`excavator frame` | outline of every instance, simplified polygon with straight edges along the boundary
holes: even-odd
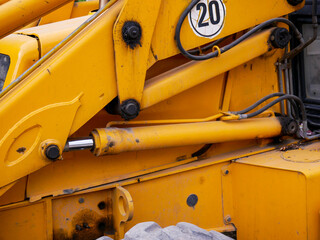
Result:
[[[292,0],[244,1],[200,0],[155,1],[113,0],[108,2],[100,1],[100,9],[91,16],[29,29],[16,30],[70,2],[65,0],[25,1],[12,0],[0,5],[0,19],[13,19],[8,22],[0,21],[0,50],[12,61],[0,97],[0,225],[1,239],[96,239],[104,234],[122,240],[126,231],[139,222],[154,220],[164,227],[182,221],[190,222],[208,230],[214,230],[231,235],[236,234],[238,239],[317,239],[320,235],[318,228],[319,214],[317,210],[320,166],[318,158],[318,134],[309,130],[303,101],[289,92],[285,68],[280,68],[315,40],[306,41],[287,15],[302,8],[305,1]],[[218,24],[220,29],[205,37],[200,34],[201,23],[206,26]],[[297,39],[297,47],[288,48],[290,38]],[[23,53],[31,53],[28,57],[17,60],[13,57]],[[192,11],[196,11],[199,16],[194,27]],[[216,6],[216,18],[211,17],[210,7]],[[208,8],[209,19],[205,20],[202,9]],[[313,25],[316,33],[316,14],[313,14]],[[61,32],[64,23],[68,26]],[[35,46],[42,50],[35,52]],[[318,5],[313,1],[314,10]]]

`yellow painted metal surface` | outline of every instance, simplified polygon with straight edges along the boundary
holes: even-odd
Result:
[[[39,151],[44,148],[47,142],[51,142],[50,139],[43,139],[43,137],[51,133],[51,131],[55,131],[58,137],[53,141],[59,146],[63,145],[58,139],[66,139],[68,136],[68,132],[62,132],[58,130],[62,125],[70,128],[72,124],[75,114],[80,106],[80,101],[81,95],[80,95],[70,101],[51,104],[32,112],[13,125],[7,133],[3,137],[0,142],[0,159],[2,159],[0,166],[3,172],[0,182],[0,185],[5,185],[6,182],[11,182],[15,180],[16,176],[22,177],[33,170],[34,166],[24,159],[38,159],[38,163],[44,166],[49,161]],[[52,122],[50,121],[52,114],[58,116],[64,114],[64,119],[60,118],[60,121]]]
[[[241,182],[233,180],[234,198],[240,200],[234,203],[236,217],[233,222],[240,227],[245,227],[251,221],[254,225],[247,232],[239,231],[239,237],[249,239],[319,239],[320,235],[319,228],[319,213],[318,209],[319,197],[318,193],[319,189],[320,173],[320,158],[316,155],[319,150],[319,142],[306,146],[302,145],[299,150],[275,151],[252,158],[242,159],[230,170],[231,176],[234,180],[241,178]],[[297,151],[301,152],[299,162],[285,159],[284,156],[296,155]],[[315,160],[315,155],[317,159],[316,161],[308,161],[308,158]],[[264,235],[264,232],[269,232],[268,237]]]
[[[81,126],[116,96],[114,69],[113,49],[110,48],[111,44],[106,44],[106,41],[112,41],[112,34],[107,34],[107,31],[112,31],[113,24],[122,4],[120,2],[115,4],[112,8],[98,17],[98,19],[88,26],[60,50],[23,80],[19,85],[1,99],[2,108],[0,114],[6,117],[6,121],[3,125],[3,131],[0,135],[2,139],[2,150],[11,151],[4,156],[4,162],[10,162],[10,170],[3,164],[7,177],[2,179],[1,184],[6,184],[49,163],[39,153],[40,143],[53,138],[59,144],[59,148],[63,149],[66,138]],[[50,108],[51,104],[57,103],[61,104],[69,102],[75,101],[79,98],[81,107],[75,109],[73,116],[71,112],[68,118],[60,119],[62,121],[69,121],[72,127],[66,128],[67,124],[63,125],[56,125],[53,117],[49,122],[41,122],[32,116],[42,109]],[[23,122],[28,117],[30,131],[18,141],[14,139],[21,134],[17,127],[13,126],[18,122]],[[33,104],[29,104],[18,113],[13,115],[8,112],[27,103],[32,99],[37,99]],[[47,129],[50,123],[55,124],[56,128],[53,131],[49,130],[43,135],[39,129]],[[17,155],[20,148],[29,150],[23,156]],[[30,161],[37,162],[37,164],[30,164],[28,156],[30,153],[34,158]],[[29,137],[33,139],[27,145],[22,142]],[[20,163],[19,171],[12,170],[18,166],[13,167],[16,163]],[[21,166],[28,163],[32,168],[26,168]],[[19,91],[19,97],[17,94],[14,99],[10,97]],[[91,80],[89,84],[88,79],[96,80],[95,85]],[[94,86],[105,86],[105,88],[98,88]],[[69,71],[65,71],[66,66],[68,66]],[[90,67],[86,66],[89,61]],[[73,88],[65,87],[69,85]],[[60,89],[56,92],[54,89]]]
[[[0,48],[2,52],[7,54],[10,58],[11,62],[9,68],[3,87],[6,87],[27,69],[33,65],[38,59],[44,55],[50,50],[58,43],[71,33],[75,29],[84,21],[89,17],[80,17],[82,18],[73,19],[55,23],[49,25],[33,28],[21,30],[14,34],[8,36],[0,40]]]
[[[39,52],[37,39],[28,36],[12,34],[0,40],[0,47],[1,51],[10,57],[10,64],[6,78],[6,81],[3,83],[5,88],[11,81],[15,79],[38,60],[40,56],[40,52]]]
[[[73,2],[73,1],[68,3],[57,9],[52,11],[40,18],[35,20],[32,22],[24,26],[23,29],[25,29],[56,22],[66,20],[72,18],[76,18],[84,16],[88,16],[93,11],[99,9],[99,0],[89,0],[91,1]]]
[[[20,239],[33,240],[48,239],[52,239],[52,226],[50,220],[48,222],[48,207],[51,211],[51,207],[47,201],[42,201],[31,205],[27,202],[20,203],[14,204],[9,207],[0,207],[0,220],[5,219],[5,221],[1,221],[1,238],[5,240],[10,239]]]
[[[5,3],[11,0],[1,0],[0,3],[0,5]]]
[[[269,51],[270,47],[268,42],[271,30],[268,30],[240,44],[228,52],[217,58],[207,60],[198,62],[193,61],[185,64],[176,69],[167,72],[161,75],[148,80],[146,83],[141,104],[142,109],[147,108],[157,103],[180,93],[195,86],[200,83],[219,75],[240,65]]]
[[[266,146],[271,140],[239,140],[256,137],[262,130],[265,135],[259,137],[271,137],[279,134],[281,125],[273,118],[239,122],[239,126],[249,122],[250,131],[244,128],[237,134],[230,127],[231,122],[216,122],[220,135],[212,136],[224,140],[227,135],[233,142],[213,144],[203,155],[196,157],[191,155],[202,147],[186,137],[186,132],[191,131],[194,137],[209,137],[208,128],[200,134],[197,128],[185,127],[183,134],[178,134],[178,126],[152,127],[154,135],[160,128],[172,135],[171,142],[164,144],[152,135],[148,126],[140,127],[148,130],[138,139],[149,138],[143,145],[162,144],[163,149],[139,151],[97,158],[88,151],[64,153],[61,159],[50,165],[43,155],[43,145],[55,141],[62,151],[66,138],[86,136],[95,128],[104,128],[108,122],[120,120],[118,116],[112,116],[100,110],[117,95],[117,79],[114,54],[114,26],[125,1],[119,1],[106,11],[101,13],[74,37],[54,50],[45,61],[0,99],[0,187],[28,174],[28,181],[22,179],[9,189],[1,189],[4,193],[0,201],[7,206],[0,207],[0,236],[5,239],[56,239],[82,235],[87,239],[113,234],[111,226],[119,232],[118,237],[134,225],[142,221],[156,221],[163,227],[182,221],[187,221],[208,229],[234,229],[233,223],[238,231],[238,239],[319,239],[318,189],[320,182],[317,146],[309,149],[283,152],[273,151],[275,145]],[[137,119],[142,121],[168,119],[183,121],[217,114],[221,111],[235,111],[246,107],[267,94],[279,91],[274,63],[283,54],[283,50],[273,50],[267,54],[269,30],[244,42],[237,51],[204,63],[192,63],[179,67],[185,61],[176,56],[168,60],[160,60],[178,53],[172,34],[177,20],[187,1],[162,1],[151,45],[142,51],[149,51],[149,70],[144,66],[148,81],[143,96],[154,97]],[[30,66],[30,61],[44,55],[68,30],[60,24],[55,29],[56,38],[52,38],[49,28],[24,30],[18,39],[16,34],[7,37],[25,44],[16,44],[10,49],[8,42],[0,42],[0,49],[7,44],[13,67],[8,70],[11,77]],[[226,1],[227,15],[225,28],[219,37],[245,29],[269,18],[282,15],[302,6],[292,7],[285,1],[263,1],[258,3],[246,0],[241,2]],[[188,48],[200,45],[210,40],[196,37],[185,21],[182,31],[183,44]],[[125,203],[131,210],[124,218],[119,218],[122,209],[115,210],[115,206],[121,207],[120,200],[128,191],[133,198]],[[184,68],[182,76],[191,82],[173,80],[167,70],[178,73],[179,69],[189,65],[197,66],[191,74]],[[148,83],[161,78],[166,88],[160,91],[160,87],[148,93]],[[199,202],[193,209],[185,201],[190,194],[197,194]],[[182,144],[194,144],[190,146],[167,148],[173,141]],[[134,217],[131,222],[125,223],[131,216],[134,204]],[[200,71],[211,72],[201,79]],[[101,210],[98,204],[103,201],[107,206]],[[13,53],[19,52],[24,58],[19,59]],[[117,227],[111,222],[112,215],[117,221]],[[114,193],[118,186],[124,187],[122,191]],[[143,54],[141,61],[146,61],[147,54]],[[129,146],[120,141],[123,149]],[[36,35],[39,39],[32,38],[27,34]],[[272,110],[278,111],[280,107],[274,106]],[[40,45],[43,51],[34,50]],[[163,72],[166,78],[157,76]],[[227,222],[227,215],[232,219]],[[7,205],[14,202],[22,203]],[[103,230],[98,227],[105,226]]]
[[[6,173],[0,177],[0,185],[2,186],[44,166],[50,162],[44,158],[39,151],[43,142],[54,138],[62,151],[67,137],[75,131],[108,103],[116,95],[115,82],[115,77],[110,77],[114,73],[112,68],[107,69],[103,66],[113,66],[112,36],[113,23],[120,9],[120,4],[115,4],[113,8],[109,10],[107,15],[103,16],[86,29],[75,39],[67,45],[45,64],[43,64],[14,89],[0,99],[2,106],[0,115],[6,116],[2,126],[6,126],[0,134],[1,164]],[[25,154],[20,154],[16,151],[20,148],[26,149]],[[71,67],[68,72],[64,70],[67,64]],[[89,79],[94,79],[98,82],[94,84]],[[56,116],[60,124],[51,117]],[[60,117],[62,112],[66,113],[63,118]],[[19,108],[21,110],[16,113],[15,108]],[[32,98],[34,104],[29,103]],[[98,32],[103,33],[97,37]],[[102,78],[92,76],[103,76]],[[75,81],[76,85],[70,82]],[[98,87],[103,85],[105,88]],[[26,142],[27,137],[30,141]]]
[[[226,9],[226,16],[224,26],[220,34],[216,37],[214,39],[220,38],[251,27],[269,19],[287,14],[303,7],[304,2],[294,7],[290,5],[287,1],[277,1],[279,0],[265,1],[246,0],[242,1],[224,1]],[[153,40],[151,44],[153,51],[149,56],[149,60],[150,64],[155,62],[154,56],[157,56],[158,61],[179,53],[179,50],[177,49],[174,37],[175,33],[175,27],[182,12],[186,8],[190,2],[182,0],[177,0],[175,1],[162,1],[158,22],[162,24],[158,24],[155,30]],[[188,19],[185,20],[181,30],[181,41],[185,49],[190,49],[204,44],[212,40],[205,38],[197,37],[189,26]]]
[[[0,206],[2,206],[18,202],[24,201],[26,198],[26,194],[25,190],[27,183],[27,176],[26,176],[0,189],[0,197],[1,195],[0,202]]]
[[[134,99],[140,103],[141,101],[148,64],[148,57],[154,28],[155,28],[160,7],[161,0],[147,1],[143,3],[132,0],[126,0],[116,22],[115,21],[114,36],[115,64],[117,77],[117,87],[120,104],[129,99]],[[141,28],[141,40],[132,47],[123,40],[123,26],[130,21],[137,22]]]
[[[319,179],[319,162],[312,163],[311,169],[308,165],[281,160],[281,152],[277,151],[266,153],[260,153],[255,150],[248,150],[243,151],[254,155],[250,157],[243,155],[239,151],[232,154],[225,154],[212,158],[183,165],[121,181],[119,182],[131,193],[135,209],[135,216],[132,221],[125,224],[126,231],[140,221],[152,220],[157,222],[164,227],[180,221],[188,221],[207,229],[218,228],[222,229],[226,226],[225,217],[230,216],[237,229],[239,239],[284,239],[289,236],[293,239],[306,239],[306,231],[308,231],[309,239],[317,239],[318,229],[317,230],[318,219],[313,219],[318,213],[315,207],[317,200],[317,192],[308,191],[310,198],[306,198],[306,182],[312,186],[316,186]],[[74,231],[76,222],[83,222],[86,216],[90,219],[89,225],[94,226],[99,220],[99,216],[102,212],[97,207],[100,201],[110,201],[111,195],[101,191],[114,188],[113,183],[96,189],[91,189],[77,195],[60,197],[53,201],[53,224],[56,234],[64,233],[58,229],[67,229]],[[188,206],[185,201],[190,194],[196,194],[199,200],[194,208]],[[315,221],[306,230],[306,201],[310,201],[312,208],[307,215],[311,215],[310,221]],[[92,214],[84,214],[85,206],[92,210]],[[105,211],[113,209],[109,207],[103,210],[105,216],[111,216]],[[316,151],[320,145],[310,148]],[[261,228],[265,231],[257,231]]]
[[[162,3],[159,16],[154,32],[151,45],[148,43],[153,32],[153,26],[154,22],[147,18],[151,13],[155,21],[157,14],[157,4],[153,3],[153,8],[146,10],[148,8],[146,4],[138,4],[139,8],[134,5],[138,3],[127,1],[124,6],[124,10],[132,8],[136,11],[125,12],[121,16],[123,20],[116,23],[115,32],[115,44],[118,92],[120,103],[128,99],[135,99],[140,103],[144,78],[146,69],[146,52],[149,51],[149,67],[157,61],[179,53],[174,40],[174,34],[176,23],[179,18],[182,11],[186,6],[186,2],[176,1]],[[286,14],[295,9],[285,1],[273,3],[269,0],[266,6],[259,5],[262,9],[275,8],[276,4],[279,12],[275,11],[259,11],[258,17],[254,14],[257,10],[243,17],[240,25],[234,24],[237,20],[236,17],[238,12],[242,13],[247,11],[249,6],[255,6],[254,2],[249,0],[238,4],[227,2],[226,7],[228,12],[222,32],[219,34],[219,38],[230,35],[241,30],[251,27],[263,21],[273,17]],[[122,34],[121,30],[124,22],[136,19],[137,22],[144,24],[149,23],[145,27],[149,29],[147,37],[143,35],[141,49],[138,45],[136,49],[131,51],[129,47],[125,47],[125,43],[122,41]],[[209,38],[199,38],[194,34],[186,20],[182,28],[183,35],[182,40],[184,40],[186,49],[190,49],[209,42]],[[299,4],[296,9],[301,8],[304,4]],[[256,47],[263,53],[262,48]],[[132,64],[126,63],[130,59]],[[161,95],[163,91],[156,91],[160,93]],[[135,65],[136,61],[140,63]],[[136,15],[133,17],[129,14]],[[129,3],[128,8],[125,7]],[[145,103],[141,103],[142,107]],[[145,29],[143,25],[142,30]],[[179,12],[177,9],[181,9]],[[171,92],[166,90],[165,92]],[[158,95],[153,93],[152,95]]]
[[[142,169],[148,169],[150,172],[153,167],[164,165],[171,163],[178,164],[176,161],[177,157],[192,153],[198,150],[202,146],[190,146],[177,148],[143,151],[109,156],[95,157],[90,151],[63,153],[64,160],[55,163],[54,165],[45,167],[42,171],[38,171],[31,176],[29,180],[28,196],[36,199],[40,196],[46,195],[51,192],[60,193],[62,188],[73,188],[89,186],[102,183],[107,180],[114,181],[121,179],[124,174],[137,172]],[[158,119],[180,119],[196,117],[201,118],[215,113],[219,111],[220,99],[222,98],[221,93],[218,89],[223,85],[223,77],[217,77],[176,96],[167,101],[164,101],[142,112],[139,118],[146,119],[154,119],[156,114]],[[95,127],[105,127],[107,122],[114,120],[114,116],[108,115],[105,111],[101,111],[83,127],[72,136],[79,137],[88,135]],[[81,173],[84,168],[93,173],[84,175]],[[54,175],[59,175],[59,181],[54,181]],[[64,171],[70,172],[71,176],[65,176]],[[74,159],[77,159],[77,164],[74,164]],[[187,111],[190,107],[194,111]],[[215,90],[213,95],[213,88]],[[202,106],[201,108],[196,106]]]
[[[71,13],[71,18],[79,17],[81,16],[88,15],[90,11],[96,10],[99,9],[99,0],[90,0],[92,1],[87,1],[75,2]]]
[[[52,209],[53,233],[54,239],[66,239],[74,237],[76,239],[95,239],[102,235],[104,231],[112,232],[112,198],[113,196],[112,191],[101,191],[87,194],[71,196],[67,198],[58,198],[52,201]],[[103,227],[99,230],[99,223]],[[102,204],[98,204],[102,202]]]
[[[284,171],[272,169],[264,167],[251,167],[247,165],[238,164],[230,169],[230,176],[232,180],[234,214],[232,222],[238,226],[238,234],[239,238],[252,239],[319,239],[314,234],[308,237],[307,221],[307,200],[310,196],[307,197],[306,187],[307,179],[299,172]],[[246,227],[251,222],[251,228]],[[245,228],[245,232],[240,229]],[[310,231],[312,228],[309,224]]]
[[[16,180],[15,182],[13,182],[5,186],[0,189],[0,196],[1,196],[14,186],[17,182]]]
[[[135,216],[133,220],[125,226],[128,230],[137,223],[145,221],[147,219],[155,221],[163,227],[175,224],[182,221],[193,223],[203,228],[223,227],[225,225],[223,219],[223,210],[221,207],[223,203],[221,188],[221,168],[226,163],[221,163],[213,166],[188,171],[179,172],[178,168],[167,171],[172,173],[166,176],[152,179],[144,182],[143,176],[140,179],[141,183],[131,184],[125,187],[131,194],[134,202],[135,210]],[[190,194],[196,194],[198,197],[198,203],[194,208],[187,205],[186,200]],[[157,207],[154,207],[153,203],[157,203]],[[144,214],[139,214],[140,212],[144,212]],[[176,174],[173,174],[176,169]]]
[[[90,17],[88,16],[84,16],[82,17],[76,18],[63,21],[59,21],[54,23],[31,28],[17,31],[16,34],[20,34],[32,36],[35,36],[39,42],[40,52],[41,58],[60,42],[70,34],[84,22]]]
[[[134,206],[132,198],[129,192],[125,189],[119,186],[117,186],[114,190],[113,194],[112,203],[113,215],[112,213],[113,221],[113,226],[115,230],[114,239],[115,240],[119,240],[124,238],[125,231],[124,229],[126,222],[132,220],[134,211]]]
[[[157,222],[163,227],[174,224],[180,221],[187,221],[207,229],[224,229],[229,223],[235,224],[239,239],[287,239],[287,235],[292,239],[318,239],[319,233],[318,203],[319,198],[316,190],[320,180],[320,168],[319,161],[312,163],[308,162],[300,163],[284,160],[282,155],[291,151],[283,152],[277,150],[265,153],[261,153],[247,149],[242,152],[255,154],[250,157],[242,155],[240,151],[178,166],[164,170],[142,175],[127,180],[117,181],[131,193],[135,209],[135,216],[132,221],[125,224],[126,231],[138,222],[153,220]],[[106,194],[102,189],[111,189],[115,186],[111,184],[81,192],[72,196],[60,197],[53,201],[53,226],[55,234],[65,233],[61,229],[75,230],[76,221],[82,223],[86,216],[90,225],[94,227],[102,213],[97,206],[100,201],[110,201],[111,195]],[[194,208],[188,206],[185,201],[190,194],[196,194],[199,200]],[[319,143],[306,147],[302,146],[300,151],[304,151],[312,156],[311,151],[319,151]],[[1,208],[7,218],[10,214],[10,208]],[[103,210],[104,216],[111,216],[106,212],[113,209],[109,207]],[[84,214],[85,209],[92,209],[90,214]],[[230,223],[224,221],[227,216],[231,217]],[[36,234],[29,230],[25,229],[31,234]],[[14,206],[16,211],[22,211]],[[30,216],[31,212],[24,212]]]
[[[119,240],[123,238],[124,232],[124,224],[132,219],[133,215],[133,204],[131,195],[127,190],[119,186],[117,186],[106,190],[85,194],[70,196],[66,198],[48,198],[33,204],[27,202],[23,202],[4,207],[0,207],[0,219],[6,219],[6,223],[1,222],[0,231],[1,229],[1,239],[5,240],[10,239],[18,239],[24,236],[24,239],[42,240],[47,239],[55,239],[59,240],[72,239],[95,239],[105,234],[113,236],[115,240]]]
[[[12,0],[0,6],[0,23],[1,21],[0,30],[0,39],[7,35],[30,23],[40,17],[46,14],[51,11],[56,9],[71,1],[72,0],[42,0],[44,1],[28,0],[21,1],[19,0]]]
[[[115,176],[128,172],[133,172],[139,169],[163,164],[174,161],[178,157],[197,150],[202,146],[193,146],[193,147],[168,150],[165,151],[167,158],[163,158],[160,153],[164,150],[154,152],[152,151],[144,151],[139,153],[139,162],[137,161],[136,153],[110,157],[105,157],[99,160],[92,157],[91,153],[76,153],[64,154],[64,161],[55,163],[53,167],[48,167],[37,173],[31,176],[30,185],[28,189],[29,195],[32,199],[37,199],[41,196],[47,195],[51,193],[60,194],[63,188],[75,188],[80,185],[83,187],[102,183],[107,179],[119,179]],[[247,106],[265,95],[265,91],[256,95],[248,94],[247,93],[242,105],[238,98],[233,97],[227,93],[229,91],[235,94],[246,89],[238,88],[235,90],[229,89],[229,85],[232,75],[245,80],[248,73],[253,75],[249,80],[253,82],[251,91],[259,90],[262,85],[264,90],[277,91],[276,77],[269,72],[274,72],[274,64],[266,64],[266,61],[273,62],[280,56],[282,51],[278,51],[270,56],[254,59],[250,63],[259,66],[250,68],[245,64],[230,71],[228,76],[222,74],[218,76],[158,104],[142,112],[139,119],[149,119],[186,118],[203,117],[217,113],[221,107],[226,111],[228,110],[228,101],[232,100],[238,103],[237,109],[233,107],[233,110],[238,110]],[[104,127],[106,122],[115,119],[109,115],[102,111],[81,130],[76,136],[86,136],[95,127]],[[82,176],[82,169],[88,169],[95,174]],[[68,177],[63,174],[65,171],[74,173],[74,177]],[[60,177],[61,181],[52,181],[57,173]],[[112,173],[105,173],[102,169],[112,169]],[[73,159],[77,159],[77,165],[73,164]],[[128,169],[124,169],[120,166],[128,166]],[[247,73],[242,69],[250,69]],[[227,92],[223,88],[227,85]],[[41,182],[43,185],[38,184]]]
[[[38,25],[42,25],[51,23],[64,20],[71,18],[71,14],[73,9],[74,3],[74,1],[70,1],[61,7],[55,10],[40,18]]]
[[[163,148],[182,146],[211,143],[217,143],[231,141],[256,139],[257,138],[269,138],[281,135],[282,128],[278,118],[259,118],[237,121],[217,121],[198,123],[162,125],[121,129],[117,128],[96,129],[92,134],[95,141],[95,148],[93,152],[96,156],[119,153],[129,151],[134,151],[150,149]]]

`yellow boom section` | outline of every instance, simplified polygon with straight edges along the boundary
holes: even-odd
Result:
[[[146,74],[141,74],[137,81],[132,81],[136,62],[131,60],[143,57],[145,65],[139,71],[146,72],[148,67],[146,59],[151,55],[155,54],[153,42],[166,37],[174,41],[172,32],[166,36],[158,30],[169,23],[167,19],[177,19],[186,6],[185,2],[177,1],[173,7],[174,11],[169,11],[167,17],[160,14],[155,25],[147,26],[142,25],[142,34],[141,43],[133,49],[125,44],[120,33],[127,21],[133,21],[150,10],[146,7],[140,7],[134,17],[125,8],[131,8],[135,6],[127,3],[133,0],[125,1],[112,1],[78,28],[73,34],[52,50],[37,63],[2,92],[0,102],[1,107],[0,112],[1,125],[0,134],[0,186],[4,186],[22,177],[43,167],[51,162],[43,152],[53,146],[62,154],[67,138],[82,126],[117,96],[127,96],[133,88],[136,95],[135,99],[139,102],[142,95],[145,78],[140,77]],[[302,6],[293,7],[285,1],[272,0],[267,4],[282,7],[273,12],[260,12],[246,17],[246,26],[232,24],[238,20],[234,5],[229,1],[226,6],[230,10],[222,36],[232,34],[267,19],[288,13]],[[271,29],[256,34],[252,39],[257,38],[260,48],[252,51],[247,60],[258,56],[272,49],[268,41]],[[189,30],[180,35],[187,47],[194,47],[199,39],[196,35],[191,36]],[[171,51],[166,51],[162,58],[178,53],[177,47],[169,43],[165,48]],[[113,49],[121,49],[130,52],[131,59],[115,54]],[[51,10],[68,1],[49,1]],[[36,9],[37,16],[50,8],[41,8],[42,1]],[[174,82],[168,84],[167,92],[175,92],[176,86]],[[242,8],[248,5],[257,5],[253,0],[244,0]],[[161,1],[160,10],[172,6],[165,1]],[[22,18],[13,25],[17,27],[28,21]],[[26,9],[30,9],[33,1],[24,1]],[[4,24],[4,29],[2,34],[8,33],[10,24]],[[204,76],[196,85],[207,80],[214,76]],[[2,11],[13,0],[0,7],[0,16]],[[200,40],[201,44],[211,42],[209,38]],[[117,70],[122,66],[127,69],[125,72]],[[13,14],[8,6],[8,17]],[[188,27],[186,20],[181,30]],[[144,33],[153,31],[152,40],[150,35]],[[165,99],[160,97],[154,103]],[[243,63],[240,61],[231,66]],[[215,62],[219,67],[219,59]],[[188,78],[180,80],[188,82]],[[148,35],[148,40],[142,37]],[[183,91],[190,87],[178,90]],[[134,94],[129,96],[134,98]]]
[[[12,0],[0,5],[0,39],[7,35],[17,30],[40,17],[64,5],[73,0],[22,0],[24,1],[18,0]]]

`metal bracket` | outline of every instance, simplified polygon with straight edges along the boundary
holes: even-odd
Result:
[[[124,224],[128,221],[130,221],[133,217],[133,210],[134,212],[133,202],[132,198],[129,192],[125,189],[119,186],[118,186],[114,189],[113,200],[113,221],[115,232],[114,238],[115,240],[119,240],[124,238]]]
[[[116,64],[116,69],[119,103],[121,107],[121,116],[126,119],[133,119],[139,114],[140,108],[139,106],[141,102],[145,79],[148,66],[148,61],[153,34],[157,19],[161,3],[161,0],[145,1],[142,4],[140,1],[126,0],[124,5],[115,24],[113,32],[114,40],[114,48]],[[126,106],[128,101],[135,102],[137,107],[134,108]],[[136,112],[132,113],[132,108]],[[130,111],[126,112],[128,108]]]

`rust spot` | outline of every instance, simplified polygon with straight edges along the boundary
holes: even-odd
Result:
[[[53,240],[71,240],[73,239],[69,238],[67,232],[63,229],[59,229],[55,230],[54,228],[53,233]]]
[[[92,207],[94,208],[85,208],[81,207],[79,211],[72,216],[66,223],[62,228],[53,229],[53,240],[93,240],[105,235],[114,235],[115,233],[113,225],[112,195],[110,191],[110,194],[108,193],[106,198],[102,201],[95,203],[98,204]],[[97,205],[102,202],[105,204],[104,209],[98,209]],[[82,206],[86,204],[85,202]]]
[[[21,147],[16,150],[16,151],[21,154],[24,154],[26,150],[26,148],[25,147]]]
[[[281,151],[295,150],[300,148],[301,144],[299,143],[292,143],[294,144],[290,144],[286,146],[281,147],[280,150]]]
[[[96,239],[104,235],[104,233],[111,234],[115,234],[112,225],[112,215],[108,214],[104,217],[94,211],[90,209],[83,209],[76,214],[72,219],[72,232],[69,237],[65,229],[60,229],[54,230],[54,234],[53,239],[56,240],[81,240]],[[107,208],[109,204],[110,205],[108,201],[106,202]]]
[[[115,232],[113,231],[112,222],[112,215],[110,214],[105,217],[103,217],[94,211],[89,209],[83,209],[76,214],[72,220],[72,226],[73,230],[71,239],[76,240],[82,240],[95,239],[100,237],[104,235],[105,232],[109,234]]]
[[[112,141],[110,143],[109,141],[108,147],[111,148],[116,144]]]

